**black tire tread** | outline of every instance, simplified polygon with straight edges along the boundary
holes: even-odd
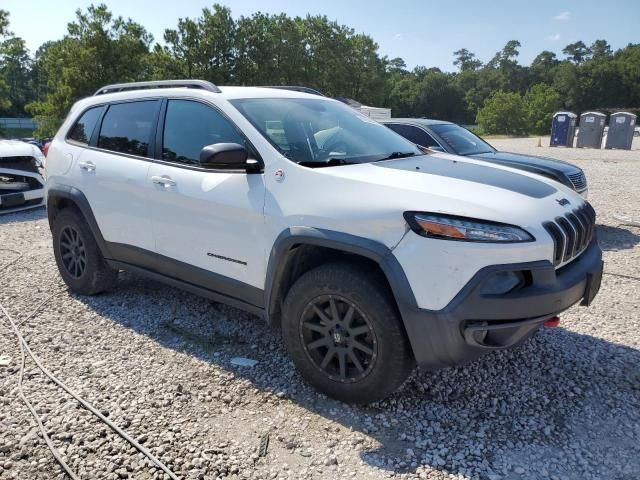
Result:
[[[54,255],[61,276],[69,288],[78,294],[90,296],[98,294],[108,290],[114,285],[117,279],[117,271],[109,266],[102,255],[93,235],[83,215],[76,208],[65,208],[56,215],[53,228]],[[87,254],[87,267],[84,275],[77,279],[68,275],[62,261],[58,242],[62,229],[68,225],[74,226],[81,234],[84,241]]]
[[[410,346],[394,301],[389,291],[388,286],[376,271],[372,271],[362,266],[345,262],[340,262],[321,265],[305,273],[296,281],[287,294],[283,307],[283,318],[282,331],[285,344],[290,355],[302,376],[311,384],[329,396],[348,403],[366,404],[383,399],[392,393],[404,382],[415,366]],[[374,324],[379,342],[379,352],[378,363],[367,377],[355,383],[349,384],[342,384],[329,379],[312,364],[299,341],[298,330],[298,320],[303,308],[312,297],[332,292],[341,295],[353,301],[364,311]]]

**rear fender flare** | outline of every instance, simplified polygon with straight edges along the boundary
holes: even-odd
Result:
[[[69,203],[76,207],[84,217],[104,258],[108,259],[112,258],[111,254],[98,225],[89,203],[85,195],[77,188],[66,185],[56,184],[47,188],[47,210],[49,225],[52,232],[56,216],[60,209],[58,206],[62,203]]]

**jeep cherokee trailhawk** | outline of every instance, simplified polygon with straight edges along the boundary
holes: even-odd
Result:
[[[443,153],[425,154],[412,143],[338,101],[301,91],[251,87],[218,87],[205,81],[173,81],[111,85],[76,103],[50,146],[47,164],[47,203],[55,256],[62,278],[73,291],[90,296],[106,290],[115,282],[118,270],[131,271],[252,312],[280,328],[288,351],[304,379],[328,395],[349,402],[370,402],[386,397],[402,383],[414,367],[437,368],[468,361],[483,353],[517,345],[562,311],[579,302],[588,306],[598,291],[602,273],[601,252],[594,237],[595,210],[567,186],[534,174]]]

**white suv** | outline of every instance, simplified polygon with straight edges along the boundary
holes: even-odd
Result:
[[[370,402],[387,396],[405,380],[415,364],[435,369],[468,361],[487,351],[512,347],[531,336],[541,325],[578,301],[587,306],[599,290],[603,256],[594,238],[595,212],[576,192],[554,181],[525,172],[447,154],[425,154],[407,140],[338,101],[309,93],[274,88],[224,87],[193,80],[122,84],[105,87],[75,105],[50,146],[47,164],[47,202],[56,261],[66,285],[80,294],[95,295],[113,285],[119,269],[132,271],[255,313],[281,328],[286,346],[302,377],[328,395],[349,402]]]

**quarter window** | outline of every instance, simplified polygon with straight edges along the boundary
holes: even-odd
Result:
[[[164,128],[163,138],[162,159],[166,161],[198,165],[201,150],[208,145],[219,143],[236,143],[247,147],[245,139],[223,115],[211,107],[198,102],[183,100],[169,100],[167,107]]]
[[[70,131],[67,138],[76,142],[88,145],[91,139],[92,134],[102,112],[104,106],[98,106],[90,109],[83,113],[81,117],[77,121]]]
[[[141,101],[111,105],[104,117],[101,128],[98,143],[99,148],[140,156],[146,156],[153,128],[158,102],[154,101]]]

